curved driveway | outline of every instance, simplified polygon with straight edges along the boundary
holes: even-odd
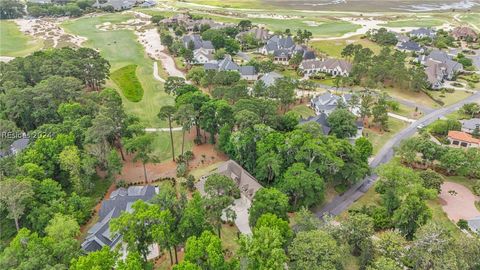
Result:
[[[444,116],[457,110],[467,103],[478,101],[480,100],[480,92],[476,92],[476,93],[452,105],[431,112],[420,119],[414,122],[391,138],[381,149],[370,163],[370,167],[374,169],[380,165],[389,161],[394,155],[394,147],[398,146],[401,141],[415,134],[419,125],[427,125]],[[336,197],[329,203],[320,210],[316,212],[317,217],[322,218],[325,214],[334,215],[338,215],[348,208],[352,204],[362,196],[374,183],[377,178],[378,177],[374,174],[365,178],[365,179],[353,186],[343,194]]]

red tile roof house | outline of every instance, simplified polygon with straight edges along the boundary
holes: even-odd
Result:
[[[479,148],[480,146],[480,139],[476,139],[471,135],[465,132],[459,131],[449,131],[448,135],[448,139],[452,147],[457,147],[472,148],[470,147]]]

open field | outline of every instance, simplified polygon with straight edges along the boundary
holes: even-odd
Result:
[[[157,114],[161,106],[174,104],[173,97],[166,94],[163,90],[163,84],[153,79],[153,61],[146,56],[142,45],[137,42],[137,38],[132,30],[117,30],[103,31],[96,28],[95,26],[106,22],[119,23],[134,18],[129,14],[121,14],[117,13],[93,17],[85,17],[78,19],[65,22],[62,25],[67,31],[82,36],[87,37],[89,40],[82,45],[97,49],[101,52],[102,56],[109,60],[112,66],[111,70],[114,71],[122,67],[133,64],[137,65],[136,75],[142,86],[144,91],[144,98],[138,102],[131,102],[121,93],[124,105],[128,113],[138,116],[143,124],[148,127],[166,127],[166,123],[157,118]],[[107,82],[107,86],[119,89],[112,80]]]
[[[392,97],[413,101],[422,105],[425,106],[432,108],[440,108],[440,105],[439,105],[429,97],[429,96],[422,92],[417,92],[406,90],[394,88],[388,88],[384,90],[386,91],[385,92]]]
[[[347,39],[329,40],[310,41],[310,46],[311,46],[318,51],[326,54],[332,57],[340,58],[343,48],[349,44],[359,44],[364,47],[369,48],[375,53],[379,53],[381,49],[379,45],[367,39],[361,39],[360,36],[355,36]]]
[[[123,95],[130,101],[135,102],[142,100],[143,96],[143,90],[142,86],[137,78],[136,73],[137,65],[128,65],[117,70],[111,74],[111,78],[118,86],[122,91]]]
[[[476,13],[467,14],[461,15],[458,17],[461,21],[469,24],[474,27],[478,30],[480,30],[480,14]]]
[[[16,23],[10,20],[0,20],[0,56],[10,56],[14,57],[21,56],[25,56],[37,50],[40,50],[43,46],[43,41],[40,39],[35,39],[30,36],[27,36],[22,33]]]

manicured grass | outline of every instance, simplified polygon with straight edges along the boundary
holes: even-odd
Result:
[[[10,56],[14,57],[21,56],[25,56],[33,52],[42,48],[43,44],[42,39],[35,39],[30,36],[25,35],[20,31],[18,26],[15,22],[8,20],[0,20],[0,56]]]
[[[364,130],[364,135],[369,139],[373,146],[373,154],[376,154],[391,137],[406,127],[407,125],[406,123],[400,120],[390,117],[389,118],[389,132],[386,132],[380,133],[376,130],[374,131],[370,129],[366,128]]]
[[[130,101],[135,102],[139,102],[143,97],[144,92],[141,84],[137,78],[136,73],[137,65],[129,65],[115,71],[111,74],[111,78],[118,86],[122,91],[125,97]]]
[[[407,100],[432,108],[437,108],[442,107],[439,105],[429,97],[429,96],[422,92],[416,92],[404,89],[390,88],[388,88],[384,90],[388,95],[402,99]]]
[[[421,118],[424,115],[419,109],[416,113],[414,108],[401,104],[399,104],[399,109],[396,111],[390,111],[395,114],[396,114],[412,119],[417,119]]]
[[[160,161],[171,160],[172,157],[171,152],[171,146],[170,133],[167,131],[163,131],[161,132],[157,132],[153,133],[154,135],[153,148],[154,146],[154,154],[158,157]],[[173,131],[174,147],[176,157],[181,154],[182,135],[182,131]],[[192,150],[193,145],[192,141],[187,139],[187,135],[186,135],[184,151]]]
[[[390,21],[385,24],[384,24],[380,26],[393,27],[432,27],[441,25],[446,22],[443,20],[431,18],[411,18],[413,19],[398,20]]]
[[[366,39],[361,39],[360,36],[357,36],[346,39],[330,40],[326,40],[310,41],[310,45],[318,51],[326,54],[331,57],[341,58],[341,53],[344,47],[350,44],[359,44],[366,48],[370,48],[374,53],[380,52],[381,48],[379,45]]]
[[[459,101],[464,99],[471,95],[472,94],[464,91],[455,91],[452,93],[445,92],[439,91],[430,91],[433,97],[440,100],[444,102],[446,107],[447,106],[456,103]]]
[[[460,20],[473,26],[476,27],[477,30],[480,29],[480,15],[477,13],[470,13],[472,14],[467,14],[459,16]]]
[[[291,111],[293,111],[297,113],[303,118],[305,119],[312,116],[315,116],[315,112],[309,107],[303,104],[299,105],[298,105],[292,108]]]
[[[118,23],[126,21],[134,17],[130,14],[115,13],[92,17],[83,17],[78,19],[65,21],[62,25],[66,31],[89,38],[83,45],[99,50],[102,56],[109,60],[112,66],[111,70],[113,71],[122,67],[133,64],[137,65],[136,75],[141,84],[144,91],[144,98],[138,102],[129,101],[120,90],[124,106],[127,112],[139,117],[141,122],[147,127],[167,127],[166,122],[158,119],[157,115],[160,108],[165,105],[174,105],[174,98],[166,94],[163,89],[163,84],[153,79],[153,61],[145,55],[143,46],[137,42],[137,38],[132,30],[121,30],[103,31],[96,28],[96,26],[105,22]],[[107,86],[119,90],[119,88],[112,80],[108,80]],[[159,70],[162,65],[159,62]]]

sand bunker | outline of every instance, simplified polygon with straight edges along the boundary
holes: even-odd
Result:
[[[57,47],[60,45],[67,45],[80,47],[82,43],[88,40],[84,37],[83,37],[67,33],[58,25],[63,21],[68,18],[63,18],[51,19],[43,18],[41,19],[16,19],[15,22],[20,26],[20,31],[27,35],[36,37],[41,38],[47,41],[52,41],[53,47]]]

